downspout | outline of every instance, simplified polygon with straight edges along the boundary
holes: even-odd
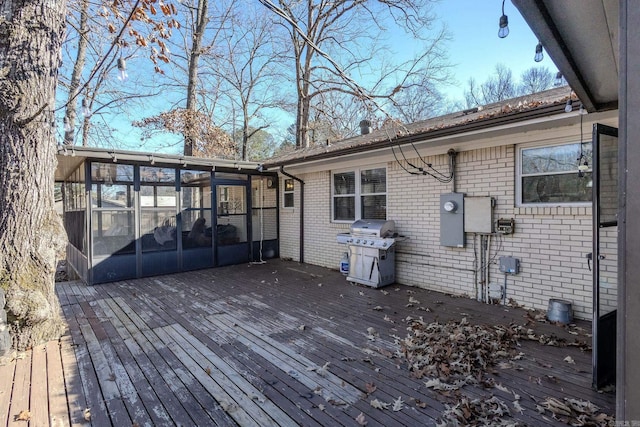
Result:
[[[303,180],[286,172],[282,164],[280,167],[280,173],[289,178],[293,179],[301,184],[300,197],[300,204],[299,229],[300,240],[299,257],[299,262],[304,264],[304,184],[305,184]]]

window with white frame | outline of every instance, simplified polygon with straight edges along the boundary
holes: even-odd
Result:
[[[332,220],[336,222],[351,222],[357,219],[386,219],[386,168],[359,169],[332,173]]]
[[[574,143],[539,146],[523,146],[518,148],[517,180],[517,199],[519,205],[533,205],[548,204],[552,205],[590,203],[592,194],[592,153],[591,142],[586,143]]]
[[[283,202],[284,208],[290,208],[294,207],[294,179],[284,179]]]

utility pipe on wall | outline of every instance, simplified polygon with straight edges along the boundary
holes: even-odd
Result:
[[[304,264],[304,184],[305,184],[303,180],[295,176],[290,174],[284,170],[284,166],[280,165],[280,173],[289,178],[293,179],[301,184],[300,197],[299,236],[300,234],[299,262]]]

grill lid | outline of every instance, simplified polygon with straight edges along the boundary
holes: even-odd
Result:
[[[354,235],[386,238],[387,237],[393,237],[395,233],[395,222],[392,220],[357,220],[350,226],[350,232]]]

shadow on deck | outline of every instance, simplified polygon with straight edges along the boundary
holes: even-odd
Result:
[[[468,320],[470,324],[497,325],[528,325],[536,334],[589,342],[590,323],[581,322],[574,329],[532,321],[524,309],[485,305],[466,298],[455,298],[436,292],[394,285],[380,290],[349,284],[337,271],[275,259],[264,265],[242,265],[92,286],[71,282],[57,283],[57,290],[68,326],[67,334],[59,340],[34,349],[0,368],[0,426],[19,424],[13,420],[24,410],[29,410],[30,425],[150,426],[155,425],[354,425],[366,421],[368,426],[433,425],[464,396],[489,402],[492,396],[504,402],[510,413],[503,419],[523,425],[567,425],[552,418],[550,410],[541,415],[535,407],[550,397],[590,401],[607,414],[614,414],[615,395],[591,390],[591,353],[574,346],[550,346],[524,339],[516,349],[520,356],[487,369],[485,381],[452,391],[437,391],[424,385],[427,380],[410,372],[394,338],[407,336],[407,317],[440,322]]]

